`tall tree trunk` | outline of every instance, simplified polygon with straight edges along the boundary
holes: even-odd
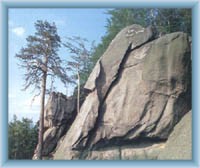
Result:
[[[42,160],[42,156],[43,144],[43,140],[44,124],[44,112],[45,100],[46,84],[47,73],[45,71],[42,78],[41,91],[41,100],[40,104],[41,108],[40,113],[40,118],[39,129],[38,144],[38,159],[41,160]]]
[[[48,60],[48,50],[46,50],[46,54],[44,58],[44,66],[42,70],[43,70],[42,82],[41,85],[41,93],[40,108],[41,108],[40,113],[40,122],[39,127],[38,144],[38,159],[41,160],[42,160],[43,143],[44,124],[44,114],[45,98],[46,88],[47,74],[48,68],[47,70]],[[49,40],[48,45],[51,51],[51,43]]]
[[[78,70],[77,72],[78,81],[77,86],[77,113],[81,112],[80,111],[80,75]]]

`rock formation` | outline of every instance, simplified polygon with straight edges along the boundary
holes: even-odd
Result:
[[[167,141],[165,149],[159,154],[158,159],[161,160],[191,160],[192,158],[192,113],[191,111],[185,115],[181,120],[174,128]]]
[[[132,25],[122,30],[113,40],[104,54],[98,61],[84,87],[89,93],[82,105],[79,113],[62,141],[58,145],[54,155],[54,159],[153,159],[157,159],[157,153],[163,148],[164,144],[174,127],[180,120],[191,108],[191,55],[189,39],[186,33],[178,32],[166,35],[154,40],[154,33],[150,27],[144,28],[138,25]],[[148,157],[144,158],[141,153],[145,153]]]
[[[48,101],[45,107],[44,118],[44,128],[45,130],[43,138],[43,156],[45,156],[49,157],[51,152],[54,150],[60,138],[64,135],[71,125],[76,115],[76,100],[72,97],[67,97],[61,93],[58,93],[52,92],[49,97]],[[37,157],[37,147],[34,155],[33,158],[34,159],[38,158]]]

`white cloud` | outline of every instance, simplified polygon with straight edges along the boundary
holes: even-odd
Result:
[[[12,32],[18,36],[23,36],[25,32],[25,29],[22,27],[16,27],[12,29]]]

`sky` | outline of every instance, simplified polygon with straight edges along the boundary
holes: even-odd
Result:
[[[9,120],[10,122],[13,118],[14,113],[20,120],[23,117],[30,118],[35,122],[39,119],[40,105],[39,103],[40,97],[37,97],[33,103],[32,101],[34,94],[31,89],[25,90],[27,91],[22,91],[24,80],[23,75],[25,71],[19,67],[19,61],[15,57],[16,53],[19,53],[20,49],[26,46],[26,37],[30,35],[34,35],[35,31],[34,23],[38,20],[46,20],[51,23],[55,22],[59,36],[60,36],[63,41],[65,37],[78,36],[85,38],[87,38],[90,42],[95,41],[97,45],[100,42],[101,38],[106,32],[105,25],[106,27],[106,21],[109,16],[105,12],[109,9],[93,8],[73,8],[60,9],[58,8],[41,9],[27,8],[9,8],[8,21],[8,39],[9,43],[8,46],[9,68],[9,89],[8,93],[9,101]],[[70,59],[69,56],[64,48],[61,48],[58,53],[62,59]],[[60,82],[56,81],[57,91],[62,92],[66,95],[66,90]],[[72,88],[68,93],[72,92]]]

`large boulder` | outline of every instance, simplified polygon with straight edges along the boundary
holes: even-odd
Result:
[[[101,107],[101,112],[103,115],[100,122],[101,122],[93,135],[93,139],[91,143],[94,144],[103,140],[107,140],[115,138],[115,137],[130,140],[140,137],[153,138],[167,139],[170,132],[173,127],[186,112],[190,110],[191,106],[190,68],[190,50],[187,39],[187,35],[182,33],[173,33],[145,45],[131,52],[128,57],[122,68],[122,72],[118,80],[113,86]]]
[[[161,160],[191,160],[192,158],[192,113],[191,111],[185,115],[181,120],[174,128],[167,141],[165,149],[158,155],[158,159]]]
[[[74,117],[76,110],[75,112],[76,106],[76,99],[75,101],[74,97],[66,97],[64,94],[60,93],[52,92],[49,97],[49,98],[45,107],[44,116],[44,127],[47,128],[59,126],[67,123]]]
[[[90,151],[97,150],[110,145],[122,145],[134,141],[145,139],[154,140],[166,140],[174,126],[181,118],[185,113],[191,109],[191,72],[190,45],[186,34],[179,32],[166,35],[153,41],[153,31],[149,28],[143,28],[137,25],[132,25],[122,30],[111,43],[102,57],[100,58],[92,72],[84,88],[90,91],[83,104],[80,111],[68,132],[60,145],[58,146],[53,159],[88,159],[87,155],[85,155],[85,151]]]
[[[45,129],[43,137],[43,148],[42,155],[45,156],[49,156],[50,158],[51,153],[55,148],[60,138],[64,135],[71,125],[76,115],[76,100],[72,97],[66,97],[64,94],[60,93],[52,92],[49,97],[47,103],[45,107],[44,116],[44,129]],[[37,145],[33,159],[37,159],[37,151],[38,147]]]

